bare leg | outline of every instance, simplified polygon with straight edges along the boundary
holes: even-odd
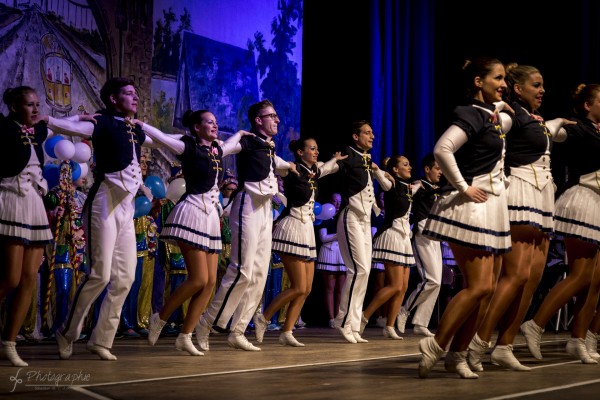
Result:
[[[525,285],[528,281],[531,263],[535,244],[533,238],[537,230],[531,226],[518,225],[516,226],[511,226],[512,251],[503,255],[501,276],[499,280],[488,309],[481,326],[478,330],[478,336],[485,342],[489,342],[496,327],[501,318],[505,318],[509,321],[512,321],[518,312],[518,307],[510,307],[513,303],[519,305]]]
[[[334,308],[335,312],[334,316],[338,314],[341,298],[343,287],[344,287],[347,276],[345,272],[344,273],[336,274],[337,275],[335,290],[334,295],[335,293],[334,302]]]
[[[408,283],[410,274],[410,268],[405,267],[401,267],[399,272],[401,276],[400,275],[400,279],[402,283],[402,287],[399,293],[395,294],[391,298],[387,303],[387,319],[386,326],[391,327],[395,327],[395,321],[399,312],[401,306],[404,300],[405,295],[408,287]],[[387,278],[390,280],[392,278]],[[386,273],[387,275],[387,268]]]
[[[593,276],[585,297],[581,296],[578,299],[577,303],[583,303],[582,305],[575,314],[572,328],[571,337],[576,338],[585,338],[589,327],[593,320],[600,293],[600,262],[597,261],[599,257],[597,252],[593,267]]]
[[[163,309],[159,314],[161,320],[166,321],[171,314],[188,299],[191,299],[188,308],[182,329],[182,333],[191,333],[198,321],[206,304],[201,304],[203,297],[200,295],[209,282],[209,269],[214,270],[215,264],[209,267],[207,253],[197,248],[191,246],[182,242],[178,242],[183,255],[188,273],[187,279],[169,296]],[[216,257],[212,257],[212,261],[216,260]]]
[[[7,324],[2,335],[3,340],[14,342],[19,331],[24,321],[31,303],[33,293],[37,280],[38,270],[41,264],[43,256],[43,246],[17,246],[11,249],[18,254],[20,252],[19,247],[23,249],[22,269],[16,268],[20,272],[20,280],[15,290],[10,312],[8,318]],[[11,276],[15,271],[14,265],[10,266]],[[8,287],[13,284],[10,281]],[[12,258],[10,254],[8,259]],[[16,261],[13,258],[12,262]]]
[[[572,238],[565,238],[565,242],[569,261],[569,273],[566,278],[553,287],[544,300],[534,317],[533,320],[537,325],[543,328],[559,309],[571,299],[575,295],[588,287],[591,281],[594,269],[592,267],[598,250],[596,245]]]
[[[465,286],[459,293],[455,295],[447,306],[440,322],[437,332],[435,336],[435,340],[441,348],[446,348],[453,337],[467,320],[471,318],[471,314],[480,309],[479,305],[484,298],[492,293],[494,276],[494,267],[496,256],[488,252],[478,251],[454,244],[450,244],[451,248],[465,280]]]
[[[307,290],[307,284],[308,280],[307,273],[307,264],[313,265],[314,263],[289,255],[281,255],[282,262],[289,277],[291,286],[277,295],[267,307],[263,313],[264,318],[268,321],[272,318],[274,314],[286,304],[291,303],[295,300],[301,298],[300,302],[294,305],[290,304],[284,325],[284,331],[291,331],[300,313],[302,307],[310,289]],[[310,279],[311,286],[313,276],[311,272]]]
[[[23,268],[24,253],[25,249],[23,244],[14,242],[10,243],[6,242],[2,244],[5,257],[3,261],[7,267],[0,272],[2,274],[2,278],[0,282],[0,301],[6,297],[10,291],[16,288],[19,284]]]
[[[402,290],[404,281],[403,276],[405,267],[396,264],[386,263],[384,265],[386,275],[388,279],[388,284],[376,292],[373,298],[367,307],[363,312],[364,317],[368,319],[372,316],[374,312],[382,306],[386,302],[392,298],[402,293]],[[390,323],[388,320],[388,326]]]
[[[516,314],[513,310],[507,314],[515,316],[512,319],[508,318],[501,318],[498,327],[499,331],[496,345],[506,345],[513,344],[516,336],[519,332],[519,328],[525,317],[530,307],[534,295],[542,278],[546,264],[549,247],[549,241],[548,237],[540,232],[536,239],[531,260],[531,266],[529,270],[529,277],[519,300],[518,296],[510,307],[517,308]]]
[[[336,285],[336,274],[325,270],[322,273],[324,285],[325,295],[325,303],[329,318],[329,320],[334,319],[337,312],[337,307],[334,308],[334,304]]]

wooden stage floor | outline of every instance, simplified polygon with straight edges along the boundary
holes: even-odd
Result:
[[[597,399],[600,392],[600,365],[584,365],[568,356],[563,349],[569,332],[544,334],[542,348],[543,360],[532,359],[524,344],[524,338],[518,335],[514,354],[525,364],[534,368],[529,372],[516,372],[503,370],[489,362],[489,354],[484,364],[485,370],[477,380],[464,380],[444,370],[443,361],[438,362],[428,379],[417,378],[417,364],[420,358],[418,347],[419,336],[414,336],[409,329],[401,342],[383,338],[380,328],[367,327],[364,337],[370,341],[365,344],[348,344],[333,328],[307,328],[295,331],[295,336],[307,346],[303,348],[282,347],[277,342],[279,332],[267,332],[260,352],[246,352],[228,347],[225,335],[211,335],[210,350],[202,358],[185,355],[174,349],[174,337],[162,337],[155,347],[148,346],[145,339],[116,339],[113,350],[118,361],[103,361],[86,350],[84,341],[76,343],[71,360],[59,360],[55,342],[19,345],[19,353],[31,366],[23,368],[8,367],[8,360],[0,360],[0,398],[21,399],[224,399],[419,399]],[[246,336],[254,343],[253,331]]]

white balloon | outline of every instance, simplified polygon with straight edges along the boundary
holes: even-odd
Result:
[[[75,147],[73,143],[68,140],[62,140],[55,144],[54,152],[59,159],[63,160],[70,160],[74,156],[75,152]]]
[[[166,198],[176,203],[177,203],[181,196],[185,193],[186,189],[186,184],[184,178],[177,178],[172,181],[168,186],[166,194]]]
[[[84,163],[79,163],[81,170],[80,178],[79,179],[86,177],[89,172],[89,167],[87,163],[83,162]]]
[[[81,164],[82,163],[86,163],[91,157],[91,150],[89,146],[85,143],[81,142],[74,144],[75,151],[74,155],[72,159],[76,162]]]

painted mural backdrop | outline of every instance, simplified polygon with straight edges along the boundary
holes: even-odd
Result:
[[[275,137],[279,155],[287,159],[293,158],[288,149],[289,140],[299,137],[300,120],[302,40],[302,0],[269,0],[229,1],[207,0],[202,2],[172,3],[167,7],[168,2],[155,2],[155,15],[152,92],[153,96],[153,113],[160,118],[158,125],[165,129],[181,130],[181,117],[187,109],[209,109],[216,115],[223,138],[240,129],[248,129],[247,110],[250,104],[265,98],[273,102],[280,117],[279,134]]]
[[[138,118],[148,121],[166,132],[182,133],[180,118],[187,109],[208,108],[217,116],[223,138],[240,129],[249,129],[246,113],[250,103],[267,98],[274,103],[281,120],[276,142],[279,154],[289,160],[292,156],[287,149],[289,140],[299,137],[300,115],[302,27],[302,0],[212,0],[194,1],[160,0],[140,2],[123,0],[0,0],[0,89],[28,84],[37,90],[46,113],[59,117],[95,111],[103,107],[98,92],[108,76],[125,76],[135,80],[141,95]],[[153,167],[160,167],[162,177],[167,178],[172,172],[169,167],[177,163],[173,156],[158,150]],[[6,105],[0,104],[0,112],[7,113]]]
[[[6,88],[22,85],[32,86],[36,89],[49,114],[60,117],[97,110],[101,104],[98,94],[100,88],[106,76],[106,65],[102,50],[101,39],[90,9],[86,2],[77,2],[39,1],[2,1],[0,5],[0,54],[0,80],[2,93]],[[8,112],[3,103],[0,109],[4,113]]]

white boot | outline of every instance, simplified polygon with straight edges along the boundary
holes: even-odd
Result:
[[[593,333],[592,332],[588,330],[586,334],[585,344],[589,354],[592,358],[598,361],[600,361],[600,355],[597,350],[598,339],[598,335]]]
[[[292,334],[292,331],[285,331],[287,332],[282,332],[279,337],[279,343],[284,346],[287,345],[294,347],[304,347],[305,345],[297,340],[296,339]]]
[[[175,348],[179,351],[185,351],[193,356],[201,356],[205,354],[197,350],[193,344],[191,339],[192,333],[179,333],[179,334],[175,342]]]
[[[491,358],[492,362],[504,368],[509,369],[516,371],[531,371],[531,368],[523,365],[517,360],[513,353],[513,345],[496,345],[494,349],[491,354]]]
[[[470,369],[466,359],[467,357],[467,350],[459,352],[454,352],[450,351],[446,354],[445,361],[445,366],[446,370],[450,372],[454,372],[458,373],[461,378],[466,379],[477,379],[479,376],[473,372]]]
[[[384,337],[393,339],[398,340],[403,340],[403,337],[399,336],[396,332],[394,327],[392,326],[385,326],[383,329],[383,335]]]
[[[566,349],[567,353],[575,357],[580,359],[583,364],[598,364],[598,361],[591,357],[587,350],[584,338],[570,338],[566,345]]]
[[[482,360],[487,350],[490,346],[490,342],[484,342],[476,333],[473,338],[468,347],[467,361],[472,370],[479,372],[483,372]]]
[[[7,359],[16,367],[27,367],[29,364],[22,360],[18,354],[16,348],[16,342],[8,341],[2,341],[3,346],[2,347],[2,352]]]

